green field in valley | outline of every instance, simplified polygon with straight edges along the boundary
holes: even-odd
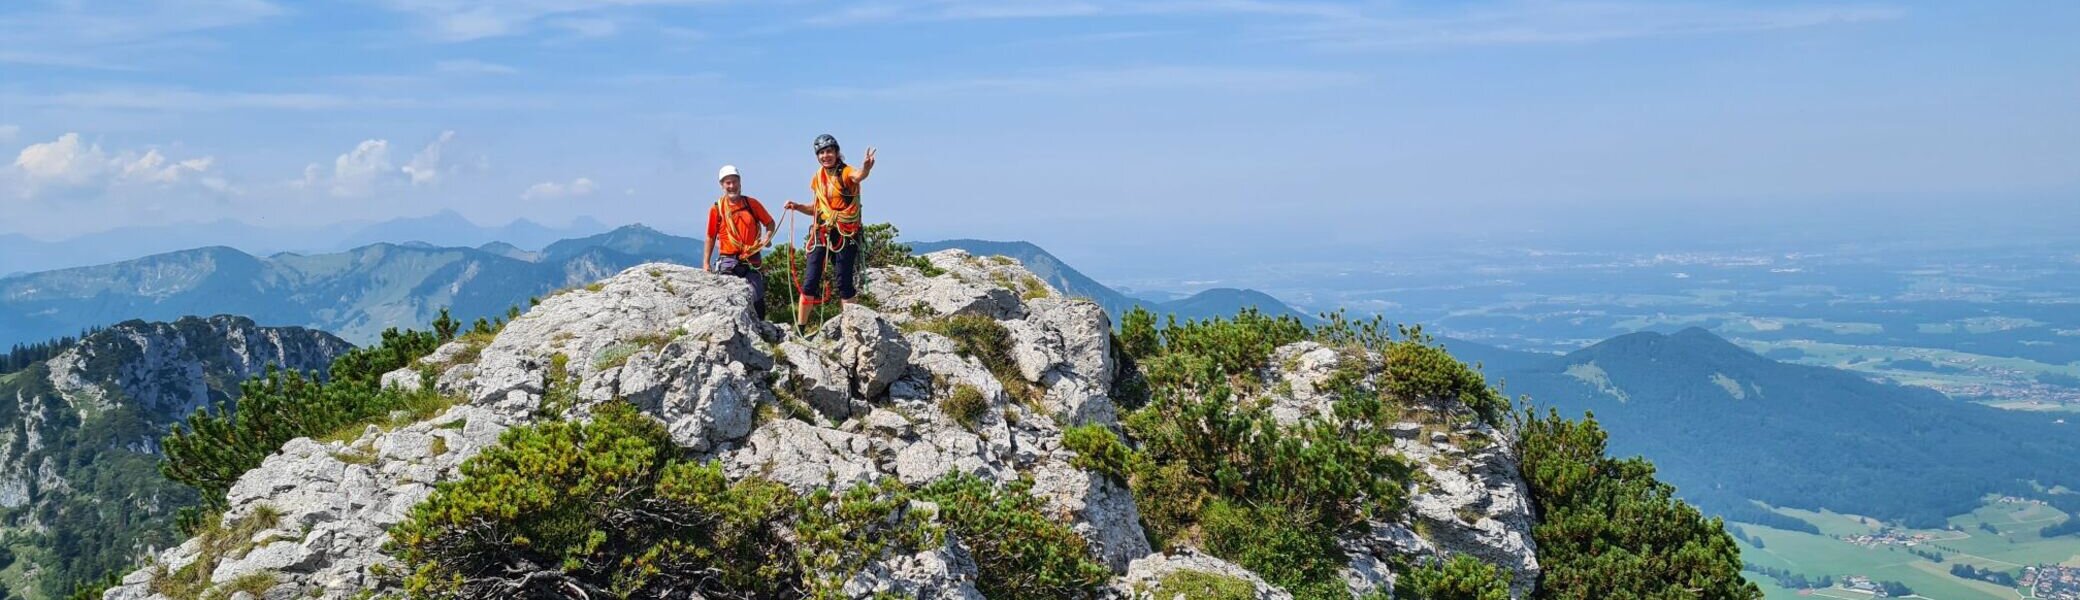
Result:
[[[1863,517],[1780,508],[1778,512],[1806,520],[1821,529],[1822,535],[1780,530],[1747,523],[1732,523],[1753,538],[1761,538],[1762,548],[1741,541],[1743,561],[1765,567],[1790,570],[1810,578],[1830,575],[1838,582],[1851,575],[1900,582],[1913,589],[1916,596],[1939,600],[2013,600],[2024,597],[2019,590],[1953,576],[1949,570],[1958,563],[2004,571],[2017,576],[2022,566],[2037,564],[2080,565],[2080,537],[2066,536],[2047,539],[2038,536],[2038,529],[2064,520],[2067,516],[2048,506],[2034,503],[2003,503],[1991,500],[1975,512],[1951,518],[1952,528],[1940,530],[1899,530]],[[1747,575],[1762,586],[1768,599],[1835,598],[1861,600],[1872,596],[1846,589],[1794,590],[1777,586],[1768,578],[1752,572]],[[1927,536],[1910,548],[1901,544],[1856,544],[1842,538],[1889,532],[1905,536]],[[1941,554],[1942,562],[1932,561],[1909,551]],[[1998,533],[1988,533],[1980,525],[1989,525]]]

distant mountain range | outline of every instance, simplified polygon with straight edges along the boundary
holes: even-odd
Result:
[[[1943,527],[1946,518],[1976,509],[1988,493],[2046,498],[2037,486],[2080,489],[2080,430],[2061,421],[2061,414],[2008,411],[1951,399],[1929,389],[1878,383],[1848,371],[1776,362],[1735,345],[1703,329],[1693,328],[1670,334],[1646,332],[1623,335],[1560,357],[1486,350],[1490,381],[1506,381],[1508,394],[1528,394],[1537,405],[1557,408],[1571,416],[1591,411],[1610,433],[1610,451],[1614,456],[1642,455],[1656,463],[1662,478],[1704,509],[1734,519],[1788,528],[1800,527],[1750,502],[1872,516],[1920,527]],[[2080,496],[2065,494],[2054,499],[2080,504]]]
[[[1255,290],[1227,288],[1210,289],[1183,298],[1160,301],[1131,297],[1088,277],[1038,246],[1028,242],[959,239],[943,241],[911,243],[912,249],[921,254],[955,247],[977,255],[1001,255],[1013,258],[1063,292],[1096,300],[1116,321],[1121,314],[1137,305],[1157,314],[1175,314],[1181,319],[1202,319],[1233,316],[1243,308],[1252,307],[1271,315],[1292,316],[1309,323],[1319,322],[1318,318],[1297,310],[1273,297]]]
[[[249,316],[264,324],[308,326],[330,331],[358,343],[370,342],[384,327],[424,327],[443,306],[463,320],[496,314],[554,289],[583,283],[646,261],[699,264],[700,239],[673,236],[640,225],[559,241],[540,240],[554,231],[522,220],[498,229],[476,228],[454,212],[424,218],[396,220],[363,229],[355,238],[383,240],[340,252],[259,256],[226,246],[206,246],[95,266],[60,269],[0,278],[0,345],[34,342],[128,319],[172,319],[187,315],[229,313]],[[1208,290],[1177,300],[1154,302],[1130,297],[1095,281],[1032,243],[952,240],[911,244],[918,253],[950,248],[1016,258],[1064,293],[1094,299],[1115,317],[1134,306],[1189,319],[1229,317],[1246,306],[1315,323],[1316,319],[1258,291],[1226,288]],[[502,233],[537,245],[481,239]],[[461,240],[474,246],[428,244],[427,239]]]
[[[250,224],[227,219],[198,224],[119,228],[58,241],[43,241],[16,234],[0,234],[0,273],[15,274],[102,264],[156,254],[225,244],[258,256],[288,251],[308,253],[340,251],[380,243],[422,242],[437,246],[477,246],[498,241],[524,248],[540,248],[557,240],[592,235],[609,230],[609,226],[589,217],[581,217],[564,227],[550,227],[523,218],[501,226],[480,226],[450,210],[431,215],[371,223],[309,227],[276,227]]]
[[[461,320],[494,315],[553,290],[592,281],[637,264],[654,261],[697,263],[699,240],[672,236],[637,224],[597,235],[550,243],[540,252],[525,252],[504,244],[477,248],[381,243],[337,253],[304,255],[283,253],[261,258],[222,245],[168,253],[105,265],[55,270],[0,279],[0,344],[37,341],[128,319],[172,320],[186,315],[229,313],[248,316],[264,324],[306,326],[326,330],[358,342],[372,341],[384,327],[423,327],[445,306]]]
[[[1781,363],[1749,352],[1700,328],[1671,334],[1643,333],[1622,336],[1564,355],[1525,353],[1459,340],[1440,340],[1455,356],[1481,364],[1490,381],[1572,415],[1592,411],[1610,432],[1613,453],[1646,455],[1693,503],[1732,519],[1797,529],[1802,525],[1755,503],[1855,513],[1928,527],[1974,507],[1988,493],[2043,496],[2037,485],[2080,489],[2080,434],[2053,414],[2004,411],[1953,400],[1926,389],[1877,383],[1846,371]],[[636,225],[536,246],[489,240],[473,247],[379,242],[342,252],[259,257],[226,247],[204,247],[114,263],[0,278],[0,344],[37,341],[131,319],[169,320],[192,314],[242,313],[263,324],[311,326],[365,343],[386,327],[423,327],[444,305],[462,320],[493,315],[559,288],[582,284],[646,261],[698,264],[699,241]],[[1032,243],[950,240],[911,244],[919,253],[951,248],[1015,258],[1066,294],[1092,298],[1116,316],[1136,305],[1185,318],[1226,317],[1250,305],[1270,313],[1313,319],[1259,291],[1220,288],[1158,303],[1104,286]],[[437,217],[398,221],[387,231],[401,240],[455,223]],[[515,235],[547,235],[516,224]]]

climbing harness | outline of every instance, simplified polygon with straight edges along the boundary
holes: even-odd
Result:
[[[748,257],[753,261],[763,251],[764,241],[756,240],[748,246],[736,237],[736,224],[734,220],[734,210],[729,206],[728,197],[717,198],[716,209],[719,215],[721,224],[721,237],[731,245],[738,249],[737,257]],[[752,268],[758,268],[755,263]],[[758,224],[754,223],[754,230]],[[756,217],[753,212],[754,221]]]

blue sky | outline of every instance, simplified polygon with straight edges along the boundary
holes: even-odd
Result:
[[[1227,256],[1376,247],[1396,241],[1503,238],[1535,231],[1654,232],[1772,228],[1788,221],[1893,222],[2007,214],[2072,225],[2080,189],[2080,2],[1645,2],[880,1],[570,0],[285,3],[266,0],[98,2],[21,0],[0,7],[0,232],[55,238],[114,227],[232,218],[287,227],[457,211],[484,225],[523,217],[554,224],[582,215],[689,231],[715,192],[711,175],[725,162],[744,168],[749,193],[774,203],[803,196],[813,165],[808,143],[817,133],[836,133],[855,159],[870,144],[882,157],[866,195],[871,219],[896,221],[911,237],[1030,239],[1074,258],[1141,252]]]

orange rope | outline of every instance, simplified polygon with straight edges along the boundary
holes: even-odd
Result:
[[[808,237],[796,238],[798,213],[789,209],[784,214],[783,219],[787,224],[790,240],[801,239],[788,261],[790,287],[797,300],[796,311],[804,304],[816,307],[816,317],[823,318],[822,308],[832,291],[829,282],[824,282],[824,294],[813,300],[804,301],[801,297],[801,276],[797,271],[797,261],[801,262],[805,271],[810,241]],[[814,237],[816,229],[812,226],[808,234]]]

